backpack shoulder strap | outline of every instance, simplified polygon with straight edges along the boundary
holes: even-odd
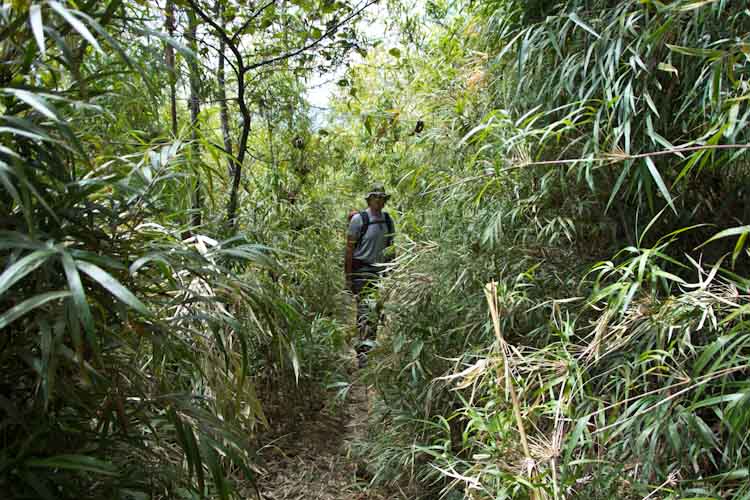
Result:
[[[366,210],[362,210],[364,211],[359,212],[362,224],[360,231],[358,242],[361,241],[367,232],[370,221],[369,215]]]

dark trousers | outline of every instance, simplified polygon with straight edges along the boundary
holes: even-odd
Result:
[[[380,309],[377,305],[374,311],[371,310],[371,305],[373,301],[377,287],[377,282],[382,272],[382,268],[373,266],[365,262],[359,261],[355,259],[352,263],[352,291],[356,299],[357,313],[357,325],[359,337],[359,341],[356,347],[356,353],[365,353],[371,349],[373,341],[375,340],[380,313]]]

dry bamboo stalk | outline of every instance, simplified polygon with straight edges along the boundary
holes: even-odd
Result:
[[[494,330],[504,362],[504,366],[507,373],[507,384],[511,396],[515,418],[520,436],[522,446],[526,459],[529,464],[534,463],[530,453],[527,437],[521,414],[519,400],[514,385],[513,377],[510,371],[510,365],[505,346],[505,342],[501,331],[497,303],[497,283],[493,281],[485,286],[485,293],[490,309]],[[537,500],[538,496],[537,491],[533,489],[532,494],[532,499]],[[502,378],[499,366],[497,369],[498,383]],[[533,477],[532,470],[528,469],[529,477]]]

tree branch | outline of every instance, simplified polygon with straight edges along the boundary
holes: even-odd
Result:
[[[263,66],[271,64],[294,57],[317,45],[326,38],[337,31],[339,27],[340,27],[347,23],[351,20],[356,17],[368,7],[378,2],[378,0],[371,0],[328,30],[320,37],[312,42],[300,48],[273,58],[249,65],[244,69],[247,71]]]
[[[191,7],[200,18],[211,26],[215,30],[219,37],[223,39],[235,57],[238,64],[236,69],[238,72],[238,76],[247,71],[244,65],[242,56],[238,48],[233,41],[228,35],[224,29],[220,26],[209,16],[201,9],[199,8],[194,0],[187,0],[187,1]]]
[[[274,4],[275,4],[276,0],[272,0],[264,5],[245,22],[231,38],[232,42],[235,42],[236,38],[241,35],[251,22],[257,18],[261,14],[269,7]]]

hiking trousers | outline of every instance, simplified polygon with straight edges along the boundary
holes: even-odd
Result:
[[[377,328],[380,317],[379,306],[375,311],[371,311],[371,307],[377,288],[377,283],[381,276],[383,269],[355,259],[352,263],[352,292],[355,297],[357,309],[357,325],[359,340],[355,350],[358,354],[365,353],[370,350],[376,338]]]

